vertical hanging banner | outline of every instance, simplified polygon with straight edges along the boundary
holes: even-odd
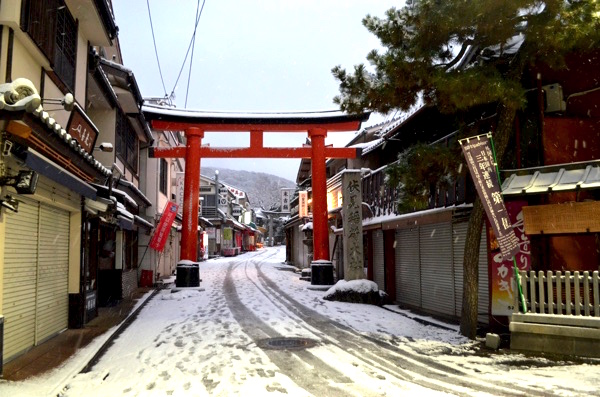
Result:
[[[155,230],[149,244],[149,247],[157,251],[161,252],[164,248],[171,226],[177,214],[178,204],[168,201],[163,210],[158,226]]]
[[[497,316],[508,316],[515,312],[515,297],[519,292],[516,284],[515,267],[520,271],[531,271],[531,246],[529,238],[525,232],[523,217],[523,208],[528,205],[526,201],[520,200],[518,201],[510,201],[505,203],[515,234],[519,240],[520,250],[516,256],[514,266],[512,260],[503,260],[503,256],[499,250],[499,246],[489,223],[486,228],[488,231],[488,261],[491,265],[491,281],[490,296],[492,315]]]
[[[503,200],[496,171],[495,161],[490,142],[491,134],[486,134],[464,139],[459,141],[479,197],[483,205],[488,218],[497,240],[503,260],[511,260],[516,254],[520,252],[519,241],[514,231]]]

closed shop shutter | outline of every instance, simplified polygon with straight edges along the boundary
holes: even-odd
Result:
[[[479,312],[478,320],[480,323],[487,324],[489,323],[488,307],[489,303],[489,278],[488,273],[487,250],[487,240],[485,230],[485,224],[483,229],[480,243],[479,264],[479,279],[478,302],[478,314]]]
[[[372,235],[373,241],[373,271],[374,281],[378,286],[380,290],[385,290],[384,249],[383,230],[375,230]]]
[[[396,252],[395,250],[396,259],[395,263],[396,269],[396,299],[399,303],[416,307],[421,307],[420,268],[419,243],[419,238],[418,227],[411,229],[400,229],[396,230]]]
[[[463,270],[464,248],[468,222],[465,221],[453,224],[453,252],[455,267],[455,310],[460,318],[462,307],[463,281],[464,272]]]
[[[42,341],[66,328],[68,324],[68,289],[69,213],[20,196],[19,212],[6,217],[6,224],[4,284],[4,305],[5,323],[4,358],[9,358]]]
[[[40,215],[40,238],[38,270],[37,319],[37,343],[68,327],[68,273],[69,239],[69,213],[59,209],[42,204]]]
[[[421,276],[422,308],[429,311],[453,316],[455,315],[454,296],[454,279],[452,249],[452,237],[451,222],[422,225],[419,232],[420,237],[421,263]]]
[[[20,197],[18,213],[5,212],[3,216],[6,221],[6,228],[4,262],[3,313],[5,317],[4,332],[4,359],[9,358],[22,351],[34,345],[35,341],[36,293],[37,263],[38,249],[38,228],[39,212],[37,203]]]

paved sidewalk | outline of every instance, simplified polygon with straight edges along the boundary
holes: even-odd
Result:
[[[134,294],[132,299],[123,300],[113,307],[107,307],[99,308],[97,317],[89,322],[81,329],[69,329],[41,344],[34,347],[26,353],[9,362],[4,365],[2,379],[12,381],[19,381],[40,375],[48,371],[58,367],[72,356],[80,349],[86,346],[96,338],[124,321],[136,306],[140,298],[144,297],[151,289],[147,288],[139,288]]]

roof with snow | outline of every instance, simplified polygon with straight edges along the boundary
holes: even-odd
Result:
[[[248,126],[265,124],[272,125],[298,125],[331,124],[366,121],[369,117],[371,113],[364,113],[356,115],[350,115],[340,111],[309,111],[287,112],[225,112],[182,109],[153,105],[144,105],[142,109],[148,120],[157,120],[171,122],[219,125],[228,125],[235,124]]]

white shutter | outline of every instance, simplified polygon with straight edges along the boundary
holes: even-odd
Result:
[[[418,227],[412,229],[400,229],[396,230],[396,264],[396,299],[399,303],[409,305],[415,307],[421,307],[421,295],[419,241]]]
[[[479,271],[478,296],[478,314],[479,312],[478,320],[480,323],[487,324],[489,323],[489,282],[488,269],[487,246],[487,236],[485,222],[481,235],[479,259],[478,269]]]
[[[455,267],[455,309],[458,316],[460,319],[462,307],[463,281],[464,273],[463,269],[464,251],[468,222],[464,221],[453,224],[453,252]]]
[[[18,213],[4,211],[3,216],[6,222],[6,228],[4,262],[3,314],[5,318],[4,331],[4,359],[9,358],[33,346],[35,341],[35,329],[36,305],[35,301],[36,289],[38,245],[38,203],[19,197],[19,204]]]
[[[68,327],[68,271],[69,249],[69,213],[59,209],[42,204],[40,215],[40,237],[38,271],[37,316],[37,323],[36,344]]]
[[[421,264],[421,276],[422,308],[428,311],[454,316],[455,314],[454,301],[454,275],[453,268],[451,223],[447,222],[420,226],[419,236],[420,238]]]
[[[19,203],[18,213],[5,214],[6,226],[4,265],[4,287],[3,292],[5,324],[4,347],[4,358],[8,359],[41,342],[68,327],[68,270],[69,248],[69,213],[65,211],[19,196]]]
[[[384,249],[383,230],[376,230],[372,233],[373,243],[373,271],[374,281],[378,286],[380,290],[385,290],[385,279],[384,256]]]

